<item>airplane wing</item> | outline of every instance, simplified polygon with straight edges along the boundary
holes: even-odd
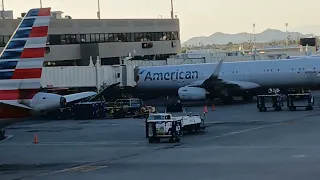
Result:
[[[260,85],[258,84],[246,81],[229,81],[221,80],[223,81],[219,82],[221,85],[222,86],[233,88],[238,88],[244,90],[252,89],[260,87]]]
[[[219,78],[220,71],[223,63],[223,58],[218,64],[216,68],[210,77],[204,80],[195,81],[187,87],[198,87],[206,89],[210,89],[215,88],[213,89],[230,88],[236,88],[244,90],[257,88],[261,86],[258,84],[247,81],[232,81],[226,80]]]
[[[16,102],[8,100],[9,101],[1,101],[0,104],[3,104],[13,106],[22,108],[31,110],[31,108],[25,105],[18,103],[18,101]]]
[[[96,92],[83,92],[81,93],[77,93],[63,96],[65,99],[66,97],[66,102],[68,103],[79,100],[93,96],[97,94]]]

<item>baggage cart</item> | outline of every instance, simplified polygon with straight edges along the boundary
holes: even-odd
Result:
[[[294,111],[299,107],[304,107],[306,111],[311,110],[313,110],[314,102],[314,98],[312,94],[310,93],[305,93],[301,94],[288,94],[287,97],[287,107],[288,107],[290,111]]]
[[[147,120],[146,121],[146,134],[149,141],[149,143],[160,142],[160,140],[166,138],[167,140],[168,138],[170,143],[176,142],[180,142],[181,130],[182,123],[181,120],[171,118],[171,114],[164,113],[161,113],[157,114],[150,114]]]
[[[268,108],[274,108],[274,111],[281,111],[283,106],[284,106],[284,100],[281,94],[274,94],[270,95],[257,95],[257,107],[261,113],[267,111]]]
[[[191,114],[191,113],[188,115],[173,117],[171,118],[176,119],[174,118],[183,120],[182,121],[182,133],[186,132],[189,133],[194,133],[205,129],[204,120],[204,116],[203,118],[198,114]]]
[[[92,119],[105,118],[107,113],[106,111],[105,104],[104,102],[84,102],[82,103],[77,103],[73,106],[72,110],[74,117],[74,119],[81,119],[79,120],[86,119]]]

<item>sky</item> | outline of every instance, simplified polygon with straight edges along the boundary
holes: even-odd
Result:
[[[288,28],[295,28],[303,26],[320,26],[320,20],[315,21],[319,16],[320,1],[318,0],[259,0],[174,0],[174,11],[180,21],[181,40],[183,42],[195,36],[209,36],[216,32],[230,33],[249,32],[253,31],[252,23],[256,23],[256,33],[260,32],[268,28],[274,29],[285,30],[285,23],[288,22]],[[170,18],[170,0],[100,0],[101,18],[109,19],[134,18],[159,18],[160,14],[164,18]],[[75,19],[92,19],[97,18],[97,0],[42,0],[43,7],[51,7],[53,11],[60,10],[64,12],[64,15],[69,15]],[[40,7],[40,0],[4,0],[4,4],[5,10],[13,10],[15,17],[20,16],[20,12],[25,12],[34,7]]]

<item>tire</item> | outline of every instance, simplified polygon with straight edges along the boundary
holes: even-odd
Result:
[[[153,137],[149,137],[148,141],[150,142],[148,143],[153,143],[154,142],[154,138]]]
[[[296,107],[289,107],[290,112],[291,111],[295,111],[296,109]]]
[[[282,108],[281,107],[277,107],[276,106],[275,111],[282,111]]]
[[[306,111],[310,111],[314,109],[313,108],[312,106],[307,106],[306,109]]]
[[[177,143],[180,142],[180,138],[178,137],[176,137],[175,139],[175,143],[176,141]]]

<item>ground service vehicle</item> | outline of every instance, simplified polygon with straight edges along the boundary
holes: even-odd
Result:
[[[278,94],[274,94],[270,95],[258,95],[257,98],[257,107],[261,113],[267,111],[267,108],[274,108],[275,111],[281,111],[283,106],[284,106],[283,101],[284,101],[283,96],[284,95]]]
[[[287,97],[287,105],[290,111],[295,111],[297,107],[305,107],[305,110],[313,110],[314,102],[314,98],[312,94],[310,93],[305,93],[301,94],[288,94]]]
[[[173,122],[175,127],[175,123],[179,125],[179,134],[181,135],[185,132],[186,132],[190,133],[199,131],[203,129],[205,129],[204,122],[204,118],[201,118],[200,115],[194,115],[190,113],[189,115],[179,116],[172,116],[172,114],[166,113],[158,113],[156,114],[149,114],[149,116],[146,120],[146,138],[149,138],[151,129],[147,129],[151,126],[147,124],[149,124],[152,122],[156,124],[157,125],[153,128],[156,128],[155,132],[158,133],[168,133],[168,132],[172,125],[170,123],[166,126],[166,122]],[[169,133],[171,136],[172,134]]]
[[[143,103],[141,99],[133,98],[129,98],[127,99],[119,99],[114,102],[113,105],[111,113],[113,117],[118,118],[123,118],[129,116],[134,116],[140,111],[143,106]]]
[[[164,113],[160,113],[158,114],[150,114],[146,122],[146,130],[147,138],[149,139],[149,143],[158,142],[160,142],[161,137],[162,138],[169,138],[169,142],[178,142],[180,141],[181,131],[181,125],[182,127],[181,119],[173,119],[171,115],[171,114]]]

